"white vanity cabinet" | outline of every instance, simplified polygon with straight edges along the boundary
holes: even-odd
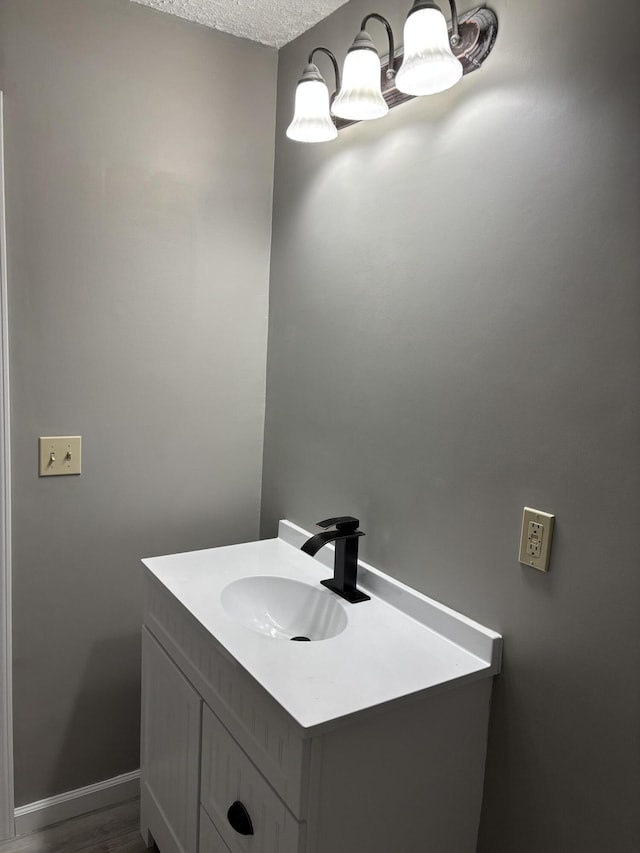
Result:
[[[311,726],[303,726],[218,640],[215,624],[205,622],[158,570],[145,571],[145,607],[143,637],[143,698],[141,772],[141,832],[148,846],[153,839],[163,853],[475,853],[482,792],[492,678],[461,676],[460,683],[423,690]],[[319,685],[290,661],[309,660],[309,646],[325,647],[311,654],[328,654],[341,647],[330,642],[285,644],[291,671],[278,674],[279,679],[294,680],[312,708],[323,700]],[[235,802],[243,805],[251,821],[253,834],[242,834],[226,816]],[[373,647],[369,665],[381,681],[394,679],[393,666]],[[363,644],[355,637],[353,661],[341,662],[357,683]],[[473,666],[489,675],[498,670],[471,655]],[[433,668],[441,667],[438,635],[434,634]],[[188,588],[200,603],[195,574]],[[260,636],[261,643],[280,644],[284,641]]]

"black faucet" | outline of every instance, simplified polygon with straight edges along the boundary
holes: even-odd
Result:
[[[322,584],[348,601],[354,603],[370,600],[369,596],[356,588],[358,559],[358,538],[366,534],[357,529],[359,525],[359,520],[349,516],[328,519],[318,522],[317,526],[323,528],[325,532],[318,533],[303,544],[301,550],[313,557],[326,543],[335,542],[334,578],[322,580]],[[327,530],[333,526],[336,530]]]

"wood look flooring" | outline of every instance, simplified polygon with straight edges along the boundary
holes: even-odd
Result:
[[[157,848],[148,851],[142,841],[139,831],[139,797],[116,805],[59,823],[25,836],[0,843],[0,853],[153,853]]]

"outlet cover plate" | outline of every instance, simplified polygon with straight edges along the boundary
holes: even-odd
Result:
[[[555,519],[554,515],[525,506],[523,514],[520,544],[519,561],[525,565],[543,572],[549,572],[550,555]]]
[[[39,438],[39,476],[77,475],[81,473],[81,436],[44,436]]]

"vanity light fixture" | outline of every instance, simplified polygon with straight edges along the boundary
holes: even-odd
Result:
[[[453,22],[449,27],[440,8],[431,0],[414,0],[405,22],[403,47],[395,51],[393,31],[389,23],[381,14],[370,13],[362,20],[361,29],[348,51],[344,64],[342,86],[335,56],[327,48],[314,48],[296,90],[294,118],[287,130],[287,136],[297,141],[318,142],[336,138],[337,131],[355,122],[383,117],[390,109],[415,97],[440,92],[454,85],[463,76],[480,68],[495,45],[498,28],[497,15],[491,10],[481,5],[459,16],[455,0],[449,0]],[[333,63],[336,79],[336,92],[332,104],[326,84],[312,58],[317,50],[326,53]],[[366,27],[370,20],[376,20],[385,26],[389,44],[389,55],[381,60]]]
[[[334,67],[336,90],[340,90],[340,74],[336,58],[331,51],[323,47],[316,47],[309,55],[308,62],[297,85],[295,97],[294,117],[286,132],[287,137],[295,141],[304,142],[317,142],[328,141],[337,137],[338,132],[330,114],[330,99],[328,87],[317,66],[312,62],[316,52],[323,52],[329,57]]]
[[[449,0],[452,14],[452,33],[449,37],[446,19],[438,6],[428,0],[415,0],[406,20],[404,28],[404,58],[396,79],[396,85],[399,90],[409,95],[420,96],[434,94],[449,88],[459,81],[463,75],[462,62],[452,53],[452,46],[460,45],[459,25],[455,0]]]
[[[387,114],[389,107],[382,94],[381,87],[381,64],[380,57],[372,39],[365,28],[369,20],[374,19],[380,22],[385,26],[388,38],[390,63],[386,72],[386,78],[390,80],[395,76],[394,55],[394,39],[392,29],[387,19],[376,13],[371,13],[363,19],[360,30],[348,51],[343,67],[342,86],[332,105],[332,112],[335,116],[353,121],[377,119]]]

